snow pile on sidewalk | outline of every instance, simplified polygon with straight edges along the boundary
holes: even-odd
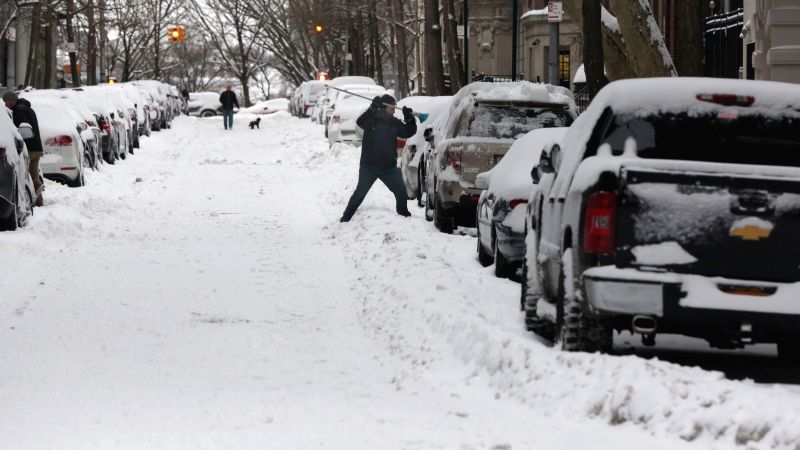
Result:
[[[737,446],[756,449],[784,448],[800,450],[800,395],[780,386],[763,386],[750,382],[729,381],[719,373],[630,356],[620,357],[592,354],[570,354],[555,350],[525,331],[519,307],[519,285],[493,277],[490,268],[481,268],[476,259],[474,237],[442,235],[423,219],[421,210],[414,210],[409,220],[394,215],[392,195],[378,182],[350,224],[341,225],[336,222],[356,182],[358,149],[336,148],[332,151],[310,155],[303,165],[320,174],[316,178],[324,182],[326,213],[332,224],[325,229],[331,242],[342,247],[348,260],[362,276],[352,281],[365,323],[389,348],[406,362],[406,372],[397,378],[398,390],[406,384],[405,377],[424,377],[426,381],[454,389],[484,383],[492,389],[496,398],[511,397],[528,406],[564,420],[591,419],[614,425],[635,426],[656,435],[722,447]]]

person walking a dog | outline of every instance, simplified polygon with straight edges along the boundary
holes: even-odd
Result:
[[[407,218],[411,215],[407,206],[407,197],[401,172],[397,166],[397,153],[396,142],[397,138],[410,138],[416,133],[416,122],[411,108],[406,107],[402,109],[405,123],[394,117],[396,101],[392,96],[386,94],[374,98],[369,108],[356,121],[357,125],[364,130],[362,144],[358,182],[355,191],[352,195],[339,222],[349,222],[376,180],[380,179],[383,183],[396,197],[396,213]]]
[[[232,129],[233,121],[234,107],[239,108],[238,101],[236,95],[232,90],[232,84],[228,83],[225,91],[221,93],[219,100],[222,105],[223,110],[224,130]]]

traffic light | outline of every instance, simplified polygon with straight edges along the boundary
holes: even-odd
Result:
[[[324,27],[320,24],[316,24],[318,25],[315,25],[314,29],[318,34],[322,34],[324,30]]]
[[[323,71],[319,71],[317,75],[317,80],[324,81],[328,80],[329,78],[328,73]]]
[[[117,78],[114,76],[109,76],[107,80],[108,84],[111,85],[115,84],[117,82]]]
[[[168,27],[168,40],[172,42],[176,42],[185,40],[185,27],[181,25],[174,26]]]

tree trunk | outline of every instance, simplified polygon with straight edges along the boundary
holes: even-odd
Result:
[[[44,47],[43,56],[43,64],[42,77],[38,87],[51,89],[56,87],[55,84],[56,75],[54,70],[56,65],[55,48],[55,41],[58,30],[58,23],[54,14],[50,7],[44,10],[45,13],[43,18],[47,26],[45,30],[45,37],[42,43]],[[47,1],[43,0],[43,6],[47,7]]]
[[[628,51],[635,66],[635,73],[640,77],[676,76],[677,74],[671,57],[664,42],[663,36],[654,18],[648,0],[611,0],[612,7],[617,15],[617,19]]]
[[[66,21],[66,27],[67,41],[75,46],[76,43],[73,25],[73,21],[75,13],[75,7],[74,0],[66,0],[66,10],[67,14]],[[73,87],[78,87],[81,85],[80,74],[77,68],[77,56],[76,51],[69,52],[70,68]]]
[[[677,72],[681,76],[704,76],[705,72],[704,61],[704,2],[674,2],[675,10],[671,11],[674,17],[681,19],[676,21],[675,37],[674,55]]]
[[[463,68],[457,34],[455,9],[453,0],[442,0],[443,10],[443,18],[446,49],[452,93],[456,93],[462,86],[461,80]]]
[[[601,24],[601,10],[602,6],[595,0],[583,0],[582,14],[583,22],[584,65],[587,83],[589,90],[589,95],[592,100],[604,84],[604,65],[603,48]]]
[[[635,66],[625,44],[622,34],[619,30],[618,22],[604,7],[601,11],[601,20],[604,64],[606,73],[609,80],[615,80],[636,77]],[[579,29],[583,29],[582,0],[566,0],[563,5],[566,13],[570,18],[574,18]]]
[[[97,85],[97,38],[96,33],[95,10],[93,0],[87,0],[86,12],[88,33],[87,38],[87,65],[86,69],[87,73],[87,85]]]
[[[40,37],[41,11],[41,3],[37,3],[32,6],[31,23],[31,31],[29,49],[24,80],[24,85],[29,86],[34,84],[34,75],[38,70],[38,56]]]
[[[402,0],[392,0],[393,18],[396,23],[394,27],[397,44],[396,48],[398,60],[398,75],[399,93],[400,97],[406,97],[409,93],[408,70],[408,53],[405,27],[403,26],[404,16],[403,4]]]
[[[249,81],[249,77],[244,77],[243,79],[241,76],[239,80],[242,85],[242,92],[244,100],[245,107],[248,107],[252,105],[251,100],[250,102]]]
[[[98,26],[99,30],[98,43],[99,51],[100,79],[101,82],[108,82],[107,76],[109,75],[107,72],[107,34],[106,11],[105,0],[97,0],[97,8],[99,15]]]
[[[442,57],[441,32],[441,27],[439,21],[438,0],[425,0],[425,13],[426,73],[425,75],[427,95],[434,96],[446,95],[446,91],[444,81],[444,73]]]

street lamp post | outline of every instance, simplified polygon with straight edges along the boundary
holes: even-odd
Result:
[[[469,84],[471,81],[470,77],[469,60],[469,21],[468,4],[469,0],[463,0],[463,11],[464,35],[463,42],[464,50],[463,48],[464,60],[464,85]]]
[[[518,0],[512,0],[512,60],[511,77],[512,81],[517,81],[517,51],[518,29]]]

